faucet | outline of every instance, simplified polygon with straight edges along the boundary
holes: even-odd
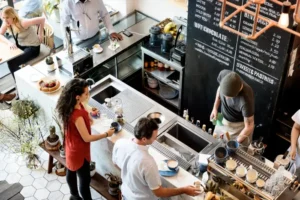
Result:
[[[66,40],[68,52],[68,56],[70,57],[73,53],[72,39],[71,35],[71,31],[70,27],[66,27],[66,33],[65,31],[66,35]]]
[[[91,86],[95,84],[95,81],[91,78],[87,78],[86,81],[88,84],[90,89],[93,87]]]

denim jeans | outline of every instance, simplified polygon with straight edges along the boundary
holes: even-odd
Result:
[[[90,165],[88,161],[84,159],[84,163],[82,167],[76,171],[72,171],[68,169],[67,168],[66,179],[69,186],[71,195],[70,200],[92,200],[91,196],[90,187],[91,178],[90,175]],[[79,179],[79,188],[81,196],[82,197],[79,196],[77,184],[77,175]]]

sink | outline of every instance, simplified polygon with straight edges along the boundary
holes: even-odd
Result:
[[[209,142],[203,139],[198,135],[192,132],[183,126],[178,123],[177,123],[174,125],[169,129],[166,132],[171,135],[178,140],[195,151],[199,153],[200,152],[208,145],[209,145]]]
[[[182,158],[188,162],[190,162],[196,155],[195,153],[191,151],[179,142],[174,138],[168,134],[166,133],[164,133],[164,134],[158,137],[157,140],[160,143],[172,152]]]
[[[119,92],[120,94],[120,91],[114,87],[113,86],[109,86],[103,90],[95,95],[91,97],[95,100],[101,104],[103,104],[104,103],[106,98],[111,98],[118,94]]]

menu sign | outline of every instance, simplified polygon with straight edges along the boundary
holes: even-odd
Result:
[[[184,107],[192,107],[207,116],[197,116],[195,117],[207,119],[213,106],[215,94],[218,84],[216,80],[218,73],[223,69],[229,69],[238,73],[254,90],[256,107],[255,122],[264,124],[270,121],[273,117],[274,109],[286,61],[290,38],[290,34],[276,27],[272,27],[255,40],[248,40],[219,27],[222,3],[216,0],[189,0],[189,6],[188,17],[187,66],[185,70]],[[250,35],[252,31],[254,17],[246,13],[239,13],[230,20],[226,25],[245,34]],[[273,3],[267,2],[261,8],[261,15],[277,21],[280,15],[281,7]],[[258,20],[257,32],[267,25],[266,21]],[[245,4],[248,0],[231,0],[230,2],[239,5]],[[235,10],[227,5],[225,16],[229,15]],[[191,83],[191,80],[204,80],[200,86],[199,83]],[[255,12],[255,5],[251,5],[249,9]],[[193,94],[193,98],[188,96]],[[195,111],[194,116],[198,114]]]

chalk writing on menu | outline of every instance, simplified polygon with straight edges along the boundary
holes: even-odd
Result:
[[[256,40],[248,40],[233,34],[219,27],[220,16],[222,3],[216,0],[196,0],[195,10],[191,11],[194,15],[193,29],[196,31],[198,30],[206,33],[205,39],[198,38],[194,38],[194,49],[199,52],[217,61],[221,64],[234,70],[243,75],[260,84],[264,84],[277,85],[280,80],[285,59],[282,58],[283,54],[286,54],[288,43],[285,36],[288,36],[289,34],[275,27],[268,30]],[[246,13],[240,13],[231,19],[226,25],[232,28],[249,35],[252,33],[253,21],[253,16]],[[260,14],[274,20],[278,20],[280,13],[280,6],[272,3],[266,2],[261,8]],[[258,22],[257,31],[259,31],[267,25],[265,21],[259,20]],[[233,3],[241,5],[245,3],[248,0],[231,0]],[[227,6],[226,17],[235,10],[229,6]],[[250,9],[255,12],[255,5],[251,5]]]

